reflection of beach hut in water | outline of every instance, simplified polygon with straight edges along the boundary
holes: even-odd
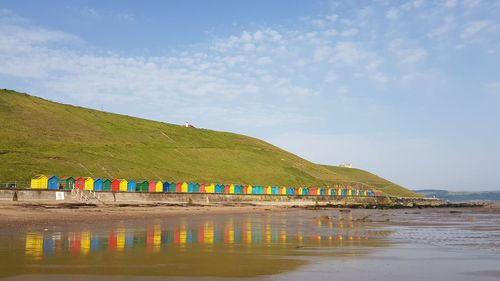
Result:
[[[148,192],[149,184],[149,182],[145,180],[139,180],[137,183],[137,185],[135,189],[136,191],[141,192]]]
[[[93,190],[96,191],[102,191],[103,189],[103,180],[99,178],[94,180],[94,185]]]
[[[47,185],[48,189],[52,189],[53,190],[59,189],[59,180],[57,176],[49,176]]]
[[[72,177],[62,177],[60,180],[60,187],[61,185],[62,189],[69,190],[73,188],[75,184],[75,179]]]
[[[47,189],[48,185],[48,177],[44,175],[36,175],[31,181],[31,188],[38,189]]]
[[[127,192],[133,192],[137,191],[137,182],[133,180],[128,180],[127,185]]]

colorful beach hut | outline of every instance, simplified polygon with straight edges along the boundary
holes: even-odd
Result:
[[[112,182],[108,179],[103,179],[102,184],[102,190],[105,191],[111,191],[111,186]]]
[[[142,192],[148,192],[149,184],[149,182],[145,180],[139,180],[136,185],[135,191]]]
[[[212,184],[205,186],[205,189],[206,193],[214,193],[215,191],[215,184],[212,183]]]
[[[56,190],[59,189],[59,178],[56,176],[49,176],[48,179],[47,185],[48,189]]]
[[[44,175],[36,175],[31,181],[31,188],[40,189],[47,189],[48,185],[48,177]]]
[[[94,180],[94,185],[93,190],[96,191],[102,191],[103,189],[103,180],[99,178]]]
[[[199,192],[202,193],[206,193],[206,191],[205,187],[206,187],[205,183],[200,183],[199,188]]]
[[[84,180],[84,189],[87,190],[93,190],[94,183],[94,179],[90,177],[85,177]]]
[[[181,192],[183,193],[187,193],[188,191],[188,183],[186,182],[182,182],[181,185]]]
[[[150,193],[156,192],[156,181],[154,180],[150,180],[148,186],[148,192],[152,192]]]
[[[125,179],[120,179],[119,186],[119,191],[122,192],[126,192],[128,187],[128,181]]]
[[[62,177],[60,180],[60,185],[63,189],[68,190],[72,189],[74,187],[75,183],[75,179],[72,177]]]
[[[84,190],[85,186],[85,178],[81,177],[78,177],[75,181],[75,188],[77,189]]]
[[[128,180],[127,183],[127,192],[135,192],[137,187],[137,182],[133,180]]]
[[[195,188],[195,184],[193,182],[189,182],[188,185],[187,189],[188,193],[194,193]]]
[[[166,180],[163,184],[163,192],[170,192],[170,183],[167,181]]]
[[[157,192],[158,193],[163,191],[163,182],[161,181],[156,181],[155,188],[155,192]]]

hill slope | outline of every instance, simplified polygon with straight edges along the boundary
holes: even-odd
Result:
[[[266,185],[313,185],[354,182],[360,182],[395,195],[415,195],[410,191],[364,171],[317,165],[260,140],[238,134],[191,128],[61,104],[7,90],[0,90],[0,117],[2,121],[0,132],[0,182],[16,180],[27,183],[34,174],[49,174],[117,178],[179,180],[206,182],[240,183]]]

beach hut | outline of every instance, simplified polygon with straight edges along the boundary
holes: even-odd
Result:
[[[281,195],[286,195],[286,187],[282,186],[283,187],[278,187],[278,194]]]
[[[163,192],[170,192],[170,183],[167,181],[166,180],[163,184]]]
[[[84,190],[85,186],[85,178],[81,177],[78,177],[75,181],[75,188],[77,189]]]
[[[111,183],[111,190],[114,192],[118,192],[120,188],[120,180],[118,179],[114,179]]]
[[[182,182],[178,182],[177,181],[176,186],[175,192],[179,192],[178,193],[182,192]]]
[[[48,189],[56,190],[59,189],[59,180],[57,176],[49,176],[48,179],[47,185]]]
[[[153,193],[151,192],[156,192],[156,181],[154,180],[150,180],[148,186],[147,192]]]
[[[157,181],[155,187],[155,192],[157,192],[158,193],[163,191],[163,182],[161,181]]]
[[[61,185],[62,189],[69,190],[73,188],[75,184],[75,179],[72,177],[62,177],[60,180],[60,187]]]
[[[199,192],[202,193],[206,193],[205,187],[205,183],[200,183],[199,188]]]
[[[170,182],[169,188],[169,192],[173,193],[176,192],[177,188],[177,184],[174,182]]]
[[[137,183],[136,188],[135,186],[135,191],[140,192],[148,192],[149,184],[149,182],[145,180],[139,180]]]
[[[111,191],[112,189],[112,185],[111,187],[112,183],[111,180],[107,179],[103,179],[102,190],[105,191]]]
[[[275,186],[272,186],[271,189],[271,194],[274,195],[278,195],[279,193],[279,187]]]
[[[122,192],[126,192],[128,188],[128,181],[125,179],[120,179],[119,187],[119,191]]]
[[[199,193],[200,191],[200,184],[199,183],[195,183],[194,186],[194,191],[195,193]]]
[[[299,187],[297,193],[297,195],[304,195],[303,192],[303,188],[301,187]]]
[[[264,191],[264,194],[268,195],[272,194],[272,190],[271,186],[267,186]]]
[[[195,187],[194,183],[190,182],[189,181],[187,189],[188,193],[194,193],[194,185]]]
[[[133,180],[128,180],[127,185],[127,192],[133,192],[137,191],[137,182]]]
[[[99,178],[94,180],[94,185],[93,190],[96,191],[102,191],[103,189],[103,180]]]
[[[215,191],[215,184],[212,183],[212,184],[205,186],[205,189],[206,193],[214,193]]]
[[[227,184],[225,185],[224,186],[224,193],[226,194],[230,194],[230,186],[231,185]]]
[[[94,179],[90,177],[85,177],[84,180],[84,189],[87,190],[93,190],[94,184]]]
[[[235,186],[236,185],[233,184],[229,185],[229,194],[235,194]]]
[[[31,188],[40,189],[47,189],[48,185],[48,177],[44,175],[36,175],[31,181]]]
[[[252,185],[248,185],[247,187],[246,194],[253,194],[253,186]]]
[[[182,182],[181,185],[181,192],[183,193],[187,193],[188,191],[188,183],[186,182]]]

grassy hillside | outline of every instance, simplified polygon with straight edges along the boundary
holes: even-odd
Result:
[[[312,163],[258,139],[232,133],[190,128],[56,103],[28,95],[6,90],[0,90],[0,119],[2,123],[0,129],[0,182],[17,180],[25,183],[35,174],[46,174],[118,178],[178,180],[206,182],[241,183],[265,185],[315,185],[345,182],[360,182],[377,188],[390,194],[399,195],[414,194],[403,188],[362,170],[323,166]]]

